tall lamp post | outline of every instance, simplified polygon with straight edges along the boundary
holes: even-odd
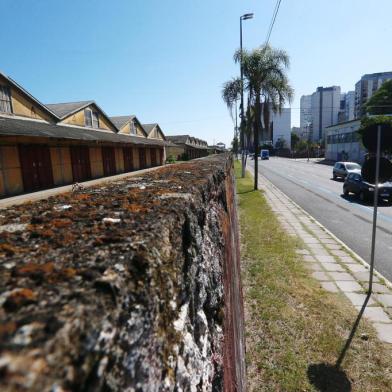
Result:
[[[241,87],[241,110],[240,117],[241,115],[240,128],[241,159],[242,161],[242,177],[245,177],[245,162],[244,149],[245,145],[244,128],[244,104],[243,71],[243,58],[242,35],[242,21],[245,20],[252,19],[254,15],[253,13],[246,13],[240,17],[240,65]]]

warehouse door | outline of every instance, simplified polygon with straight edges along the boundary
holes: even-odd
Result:
[[[115,152],[113,147],[102,147],[102,155],[103,163],[104,175],[107,176],[115,175],[116,173],[116,169]]]
[[[146,157],[145,150],[144,148],[140,148],[139,151],[139,168],[142,169],[146,168]]]
[[[156,150],[157,149],[153,148],[151,150],[150,148],[151,162],[151,166],[153,167],[157,166],[157,163]]]
[[[124,168],[125,172],[130,172],[134,170],[133,159],[133,151],[131,147],[124,147],[123,150],[124,164]]]
[[[88,180],[92,178],[91,173],[91,169],[89,153],[89,148],[86,146],[72,146],[70,147],[73,178],[73,182],[80,182]]]
[[[159,150],[160,160],[159,165],[163,165],[164,163],[163,161],[164,151],[161,147]]]
[[[37,145],[19,145],[19,154],[21,165],[22,174],[24,189],[25,192],[35,191],[41,189],[46,189],[54,186],[53,177],[52,166],[49,147]]]

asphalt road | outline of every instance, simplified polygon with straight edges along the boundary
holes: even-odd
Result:
[[[332,181],[332,167],[305,160],[294,160],[282,158],[270,158],[270,160],[259,161],[259,172],[292,199],[365,260],[370,263],[373,208],[371,204],[362,203],[354,196],[344,197],[342,193],[343,181]],[[392,281],[392,206],[384,202],[378,209],[377,240],[376,245],[375,268],[388,279]],[[248,161],[250,168],[253,172],[254,161]]]

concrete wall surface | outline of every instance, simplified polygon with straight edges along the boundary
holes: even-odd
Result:
[[[0,217],[0,282],[1,347],[0,360],[1,367],[0,391],[25,391],[245,391],[244,336],[238,234],[233,171],[231,157],[223,154],[181,164],[166,166],[153,171],[91,188],[82,189],[24,205],[15,205],[2,211]]]

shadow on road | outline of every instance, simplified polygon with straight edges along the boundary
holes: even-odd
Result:
[[[324,159],[317,161],[314,163],[318,164],[330,166],[334,166],[335,162],[336,161],[326,160],[328,159]]]
[[[342,178],[335,178],[331,177],[330,180],[337,182],[344,183],[345,180]]]
[[[308,366],[307,372],[308,380],[318,391],[323,392],[349,392],[352,390],[351,383],[344,371],[333,365],[325,363],[320,363],[318,364],[312,364]]]
[[[373,205],[373,201],[371,200],[365,201],[361,201],[358,196],[352,194],[348,195],[340,194],[341,198],[352,204],[357,204],[365,206],[372,207]],[[383,200],[379,200],[378,205],[378,207],[390,207],[391,205],[391,203]]]

